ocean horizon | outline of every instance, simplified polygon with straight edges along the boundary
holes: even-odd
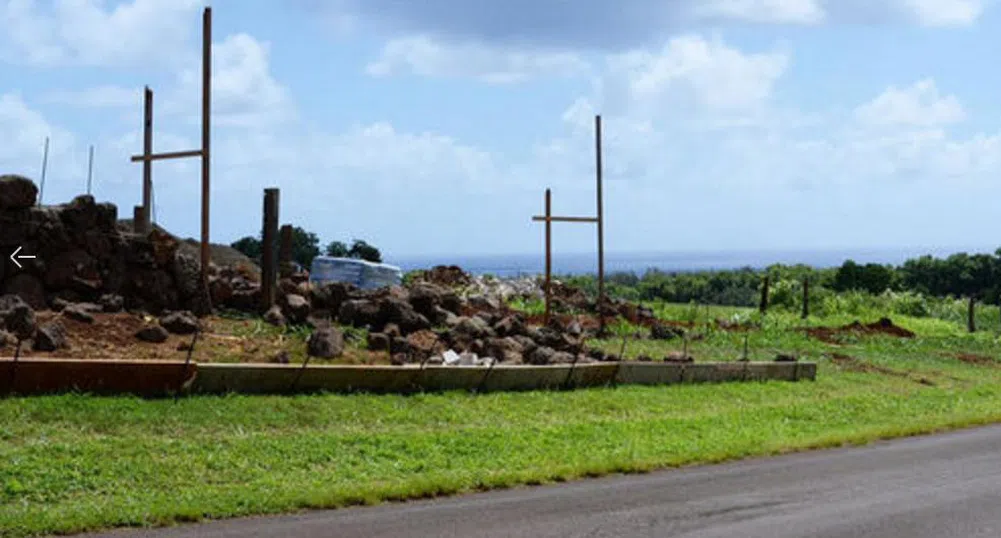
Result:
[[[605,273],[630,272],[640,275],[651,269],[673,272],[738,269],[746,267],[760,269],[776,263],[791,265],[804,264],[819,268],[838,267],[848,258],[860,263],[901,264],[908,259],[928,254],[938,257],[944,257],[958,252],[975,253],[993,253],[997,247],[959,248],[914,248],[804,250],[765,250],[753,251],[605,253]],[[544,258],[539,254],[512,254],[502,255],[482,254],[478,255],[443,255],[387,257],[386,263],[398,266],[404,271],[425,269],[438,265],[455,265],[474,275],[491,274],[500,277],[515,277],[542,274],[544,270]],[[553,253],[553,274],[566,275],[596,274],[597,270],[597,255],[593,253]]]

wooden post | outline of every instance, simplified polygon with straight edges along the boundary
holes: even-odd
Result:
[[[211,60],[212,54],[211,7],[205,7],[203,15],[202,98],[201,177],[202,181],[201,220],[201,274],[204,287],[208,290],[208,276],[210,260],[210,232],[209,227],[210,217],[210,144],[211,100]]]
[[[133,221],[133,231],[137,234],[144,235],[149,232],[144,231],[143,224],[141,223],[145,222],[146,217],[145,212],[145,208],[142,206],[134,206]]]
[[[262,253],[261,266],[262,270],[261,291],[261,311],[265,312],[275,304],[277,283],[277,260],[275,256],[274,248],[278,232],[278,214],[279,190],[275,188],[267,188],[264,192],[262,239]]]
[[[976,332],[975,315],[975,307],[976,299],[972,294],[969,298],[968,307],[968,331],[972,333]]]
[[[603,217],[602,166],[602,143],[601,116],[596,114],[595,119],[596,176],[597,233],[598,249],[598,304],[599,326],[599,336],[604,336],[606,332],[606,327],[603,307],[605,298],[604,287],[604,256],[603,229],[604,221]]]
[[[544,286],[545,306],[544,323],[548,326],[551,314],[551,230],[552,226],[551,199],[551,190],[547,188],[545,192],[545,278]]]
[[[768,306],[768,297],[769,291],[770,277],[766,275],[763,280],[763,283],[759,308],[761,314],[765,314],[767,310]]]
[[[279,272],[280,278],[287,278],[291,276],[292,272],[292,247],[293,227],[287,224],[281,226],[280,233],[279,256]]]
[[[809,316],[809,278],[804,276],[803,283],[803,300],[802,319],[807,319]]]
[[[142,206],[144,210],[144,220],[136,228],[138,232],[144,234],[150,231],[152,187],[152,160],[148,157],[152,156],[153,120],[153,93],[149,86],[144,86],[144,103],[143,112],[144,116],[143,131],[143,154],[146,159],[143,161],[142,178]]]

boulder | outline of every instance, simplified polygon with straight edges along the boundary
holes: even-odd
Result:
[[[213,305],[224,305],[229,303],[234,291],[232,280],[216,276],[209,278],[209,284],[210,294]]]
[[[58,321],[52,321],[37,328],[34,338],[34,347],[35,351],[51,352],[67,347],[67,335],[65,327]]]
[[[422,360],[426,359],[436,352],[440,346],[438,335],[432,331],[428,330],[421,330],[410,334],[406,337],[407,349],[413,357]]]
[[[199,323],[197,318],[191,311],[179,311],[172,312],[160,318],[159,322],[161,326],[169,332],[174,334],[183,335],[192,334],[198,331],[199,327]]]
[[[517,340],[512,337],[506,337],[504,338],[495,338],[487,339],[484,344],[484,351],[486,355],[496,358],[498,361],[507,364],[519,364],[523,362],[523,355],[524,347]]]
[[[146,326],[139,330],[135,335],[136,338],[142,341],[150,343],[164,343],[169,337],[169,332],[160,325],[155,324]]]
[[[471,317],[460,317],[456,325],[453,330],[453,333],[475,339],[483,338],[493,336],[493,331],[487,322],[483,319],[477,316]]]
[[[394,323],[399,326],[403,334],[408,334],[418,331],[431,328],[431,322],[424,316],[416,312],[410,303],[400,298],[391,296],[382,300],[379,305],[379,320],[384,323]]]
[[[385,351],[389,349],[390,345],[390,338],[386,333],[370,332],[367,336],[367,348],[372,351]]]
[[[319,329],[313,332],[310,336],[307,342],[307,350],[309,355],[313,357],[326,358],[334,358],[338,357],[343,353],[345,345],[343,334],[337,328],[331,327]]]
[[[104,313],[112,313],[121,312],[124,308],[124,299],[121,295],[113,294],[103,294],[98,301]]]
[[[202,289],[200,261],[195,257],[177,250],[174,255],[171,271],[178,292],[181,299],[186,299],[194,297],[204,293]]]
[[[551,348],[542,346],[537,347],[525,357],[526,363],[534,365],[545,365],[552,364],[557,353],[556,351]]]
[[[524,320],[520,315],[513,314],[511,315],[504,316],[493,325],[493,328],[497,335],[502,337],[518,335],[523,333],[525,327]]]
[[[286,294],[280,302],[282,307],[282,311],[288,321],[292,324],[299,325],[305,323],[310,313],[310,305],[306,298],[301,295],[295,294]]]
[[[338,312],[343,302],[347,300],[352,292],[356,290],[354,286],[348,283],[338,282],[329,282],[312,287],[311,292],[311,300],[313,308],[320,309],[329,310],[333,312]]]
[[[277,327],[285,326],[287,322],[285,317],[281,309],[278,305],[274,305],[264,314],[263,319],[265,322]]]
[[[0,210],[19,209],[30,208],[35,205],[38,193],[38,189],[32,181],[22,176],[16,175],[2,175],[0,178]]]
[[[338,312],[338,320],[343,324],[358,327],[368,326],[378,329],[377,325],[380,320],[380,306],[373,301],[362,299],[351,299],[343,302]]]
[[[100,307],[96,305],[80,304],[72,304],[62,309],[61,314],[64,317],[71,320],[83,323],[93,323],[95,320],[92,307],[96,307],[100,312]]]
[[[42,310],[47,308],[46,291],[43,282],[33,275],[25,273],[19,273],[8,279],[4,287],[3,293],[9,295],[17,295],[35,310]]]
[[[6,330],[20,340],[25,340],[33,337],[37,328],[37,324],[34,310],[27,304],[15,296],[11,299],[12,296],[4,296],[0,298],[0,317]]]

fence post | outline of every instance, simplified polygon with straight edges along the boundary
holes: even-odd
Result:
[[[278,224],[279,190],[275,188],[269,188],[264,191],[263,221],[262,238],[262,256],[261,265],[262,269],[261,292],[261,309],[264,313],[275,304],[277,268],[277,260],[274,250],[278,232],[277,228]]]
[[[804,276],[803,283],[803,300],[802,319],[807,319],[809,316],[809,278]]]
[[[292,272],[292,245],[293,229],[291,225],[286,224],[281,227],[280,232],[279,259],[279,270],[280,278],[287,278],[291,276]]]
[[[768,306],[768,297],[769,291],[770,277],[766,275],[764,278],[763,283],[760,302],[759,309],[761,314],[765,314],[767,310]]]
[[[975,305],[976,299],[972,294],[969,298],[968,307],[968,331],[972,333],[976,332],[975,315]]]

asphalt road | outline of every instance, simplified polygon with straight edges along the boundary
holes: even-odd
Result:
[[[1001,537],[1001,427],[990,427],[940,435],[881,443],[861,448],[839,449],[642,475],[608,477],[550,486],[508,490],[429,501],[305,513],[300,515],[232,520],[149,531],[120,531],[96,536],[106,537],[209,538],[289,537],[293,538],[500,537],[671,537],[810,538],[886,537],[900,538]]]

